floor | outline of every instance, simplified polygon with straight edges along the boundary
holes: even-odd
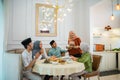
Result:
[[[120,71],[112,70],[114,71],[109,71],[101,72],[100,75],[100,80],[120,80]],[[96,75],[95,77],[91,77],[90,80],[98,80]],[[82,77],[80,80],[84,80]],[[29,80],[27,79],[22,79],[25,80]],[[65,78],[65,80],[66,80],[66,79]]]
[[[100,80],[120,80],[120,74],[116,74],[114,75],[102,76],[101,75]],[[91,77],[90,80],[98,80],[96,76],[95,77]],[[82,77],[81,80],[84,80]],[[22,79],[25,80],[27,79]]]
[[[116,70],[111,70],[113,71],[108,71],[100,72],[100,80],[120,80],[120,71]],[[97,76],[90,78],[90,80],[98,80],[97,77]],[[80,80],[85,80],[83,78]]]
[[[102,76],[101,75],[100,80],[120,80],[120,74],[115,74],[117,75],[114,75]],[[89,79],[91,80],[98,80],[96,76],[91,78]],[[83,80],[82,78],[81,80]]]

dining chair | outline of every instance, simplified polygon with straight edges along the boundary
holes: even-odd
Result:
[[[101,56],[99,55],[93,55],[93,59],[92,68],[93,71],[89,73],[83,74],[82,77],[84,77],[84,80],[88,79],[89,80],[90,80],[90,77],[97,76],[98,78],[98,80],[100,80],[100,76],[99,78],[100,74],[99,68],[101,60]]]

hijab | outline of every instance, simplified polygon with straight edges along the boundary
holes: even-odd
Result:
[[[80,47],[84,55],[84,53],[87,53],[91,55],[91,59],[93,63],[93,58],[91,53],[90,52],[90,48],[88,44],[86,43],[81,43]]]
[[[89,45],[86,43],[81,43],[80,47],[84,54],[85,53],[89,53]]]
[[[34,58],[35,54],[40,51],[40,46],[39,48],[40,42],[41,41],[35,41],[33,47],[32,54],[32,58]]]
[[[72,41],[76,39],[77,38],[78,38],[74,32],[72,30],[71,32],[70,30],[69,35],[68,41]]]

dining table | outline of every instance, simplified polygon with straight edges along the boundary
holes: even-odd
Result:
[[[68,76],[74,73],[80,72],[84,70],[85,68],[84,64],[80,62],[75,61],[67,62],[67,60],[64,64],[60,63],[55,64],[57,63],[44,63],[45,59],[42,60],[37,60],[32,70],[32,71],[41,75],[47,75],[58,76],[59,78],[58,80],[60,80],[61,75],[62,76],[63,75],[67,75]]]

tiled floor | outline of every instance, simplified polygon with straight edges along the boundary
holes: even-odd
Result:
[[[100,80],[120,80],[120,74],[118,74],[114,75],[104,76],[100,77]],[[91,80],[98,80],[96,76],[91,78],[89,79]],[[81,80],[83,80],[82,78]]]

